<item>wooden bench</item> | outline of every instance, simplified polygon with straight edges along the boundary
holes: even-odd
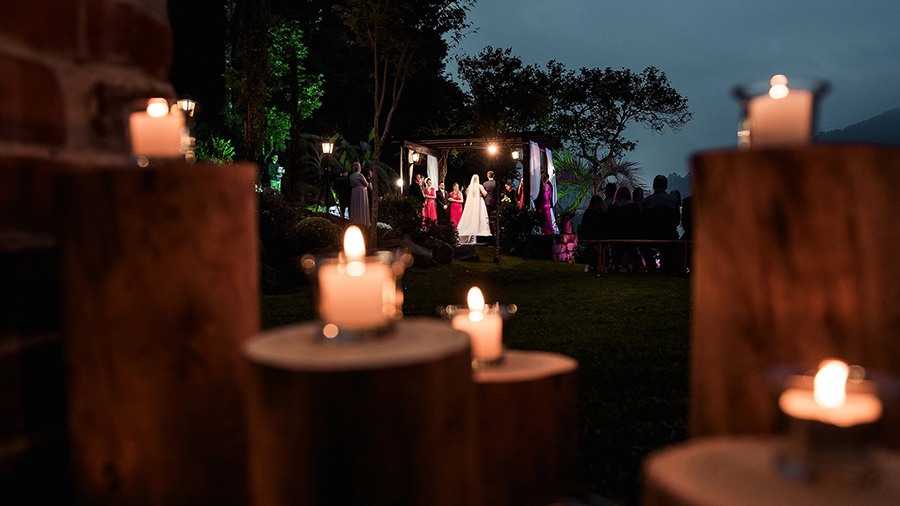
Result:
[[[601,240],[583,240],[580,242],[586,246],[592,246],[598,250],[598,257],[597,268],[599,272],[608,272],[609,262],[609,252],[612,247],[618,245],[632,245],[642,249],[649,248],[658,248],[661,246],[670,244],[679,248],[679,256],[681,264],[682,272],[687,272],[690,265],[690,248],[692,241],[686,240],[627,239],[605,239]]]

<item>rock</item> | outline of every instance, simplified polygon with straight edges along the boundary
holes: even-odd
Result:
[[[454,250],[452,246],[445,242],[434,238],[432,246],[433,258],[438,264],[450,265],[454,254]]]
[[[458,260],[465,261],[471,261],[476,262],[481,260],[476,251],[474,244],[462,244],[456,248],[453,257]]]

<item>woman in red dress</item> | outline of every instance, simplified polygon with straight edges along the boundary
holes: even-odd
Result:
[[[457,226],[460,220],[462,214],[463,204],[463,197],[458,184],[454,182],[452,190],[448,197],[450,217],[450,221],[453,226]]]
[[[425,182],[425,196],[426,198],[423,210],[423,222],[428,219],[435,221],[437,221],[436,196],[436,191],[430,178],[427,178]]]

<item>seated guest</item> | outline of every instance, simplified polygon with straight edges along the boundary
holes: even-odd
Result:
[[[618,188],[615,193],[615,198],[612,205],[608,207],[607,216],[610,239],[639,239],[641,211],[637,204],[633,202],[631,192],[626,186]],[[643,265],[643,260],[636,246],[630,245],[615,245],[611,252],[611,262],[614,268],[624,268],[630,272]]]
[[[680,223],[680,203],[676,197],[666,191],[669,184],[665,175],[657,175],[653,181],[653,193],[644,199],[641,213],[642,229],[642,239],[675,240],[679,239],[678,227]],[[661,244],[658,248],[660,264],[660,269],[666,272],[676,272],[681,263],[677,253],[678,248],[670,244]],[[647,267],[651,270],[655,270],[656,266],[654,262],[650,262]]]
[[[594,195],[590,200],[589,204],[583,214],[581,223],[579,227],[579,240],[583,241],[598,240],[608,238],[608,234],[606,218],[607,210],[601,195]],[[589,266],[589,270],[596,270],[598,266],[599,252],[598,246],[594,244],[585,245],[584,253],[585,263]]]

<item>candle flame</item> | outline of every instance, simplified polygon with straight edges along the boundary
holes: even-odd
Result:
[[[770,85],[769,96],[774,99],[781,99],[789,95],[789,90],[787,86],[788,81],[787,77],[781,74],[773,76],[770,80]]]
[[[344,237],[344,252],[349,262],[362,260],[365,255],[365,243],[361,229],[358,226],[352,225],[347,228]]]
[[[814,380],[814,398],[816,403],[823,407],[834,408],[842,406],[846,398],[846,384],[849,372],[849,366],[845,362],[838,360],[825,360],[820,363],[820,366]]]
[[[484,309],[485,303],[483,295],[481,291],[478,287],[472,286],[468,292],[467,297],[467,301],[470,312],[468,317],[472,321],[480,321],[484,319]]]
[[[166,116],[169,112],[169,108],[167,100],[163,98],[152,98],[148,100],[147,109],[147,113],[150,117],[157,118],[161,118]]]

